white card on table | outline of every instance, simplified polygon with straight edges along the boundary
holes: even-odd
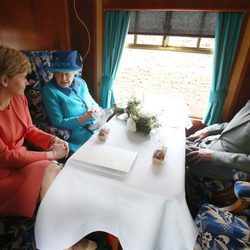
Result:
[[[138,154],[139,153],[127,150],[106,145],[99,145],[87,144],[82,147],[72,155],[71,159],[85,163],[83,166],[89,169],[104,171],[104,172],[108,171],[108,173],[112,174],[112,171],[115,175],[118,174],[125,175],[131,168]]]

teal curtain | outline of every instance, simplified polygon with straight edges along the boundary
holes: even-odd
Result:
[[[223,107],[225,99],[227,92],[228,82],[233,63],[237,48],[242,24],[244,16],[244,13],[238,13],[224,12],[218,14],[216,22],[215,41],[214,57],[212,77],[211,87],[209,101],[207,110],[202,122],[206,125],[210,125],[221,121]]]
[[[112,106],[114,102],[113,86],[119,64],[124,46],[125,40],[129,26],[130,12],[126,11],[113,11],[107,13],[106,16],[105,28],[104,47],[103,73],[102,80],[102,89],[101,96],[102,100],[101,103],[103,108],[108,108]]]

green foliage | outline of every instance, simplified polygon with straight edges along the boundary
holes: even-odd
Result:
[[[139,116],[136,121],[136,127],[137,131],[143,133],[144,135],[148,135],[153,128],[156,128],[160,126],[160,125],[156,116],[141,117]]]
[[[140,106],[141,102],[135,97],[131,97],[128,102],[127,105],[126,109],[126,113],[128,116],[128,118],[135,118],[135,119],[139,116]]]
[[[141,101],[139,100],[135,97],[131,97],[128,102],[126,108],[120,108],[116,106],[115,107],[114,111],[116,115],[124,114],[124,112],[127,116],[126,119],[130,118],[133,119],[136,125],[136,131],[141,133],[145,135],[149,135],[150,131],[155,128],[160,127],[160,124],[156,116],[147,114],[148,115],[141,113]]]

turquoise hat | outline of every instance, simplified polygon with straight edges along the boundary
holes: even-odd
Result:
[[[50,65],[47,69],[50,71],[54,73],[57,72],[78,72],[82,69],[81,68],[80,66],[76,64],[77,56],[77,52],[76,50],[74,51],[57,51],[53,53],[53,58]]]

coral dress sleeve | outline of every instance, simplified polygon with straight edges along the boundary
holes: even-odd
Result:
[[[23,147],[24,139],[26,139],[31,142],[31,143],[44,149],[47,149],[53,136],[46,133],[38,129],[33,125],[28,108],[25,96],[13,98],[11,103],[11,107],[13,110],[13,121],[16,123],[15,128],[17,132],[24,131],[22,136],[19,138],[15,138],[16,135],[11,130],[11,126],[8,124],[3,122],[1,125],[0,138],[0,156],[1,166],[5,168],[20,168],[37,161],[42,160],[47,160],[47,152],[28,151],[24,145]],[[14,138],[7,143],[6,144],[7,139],[11,137]]]
[[[35,145],[45,150],[48,150],[48,148],[51,144],[51,141],[54,136],[43,131],[39,129],[35,126],[33,124],[28,107],[27,101],[26,97],[25,99],[26,105],[24,106],[25,108],[25,112],[27,120],[27,132],[25,136],[26,141],[27,140],[34,145]]]

